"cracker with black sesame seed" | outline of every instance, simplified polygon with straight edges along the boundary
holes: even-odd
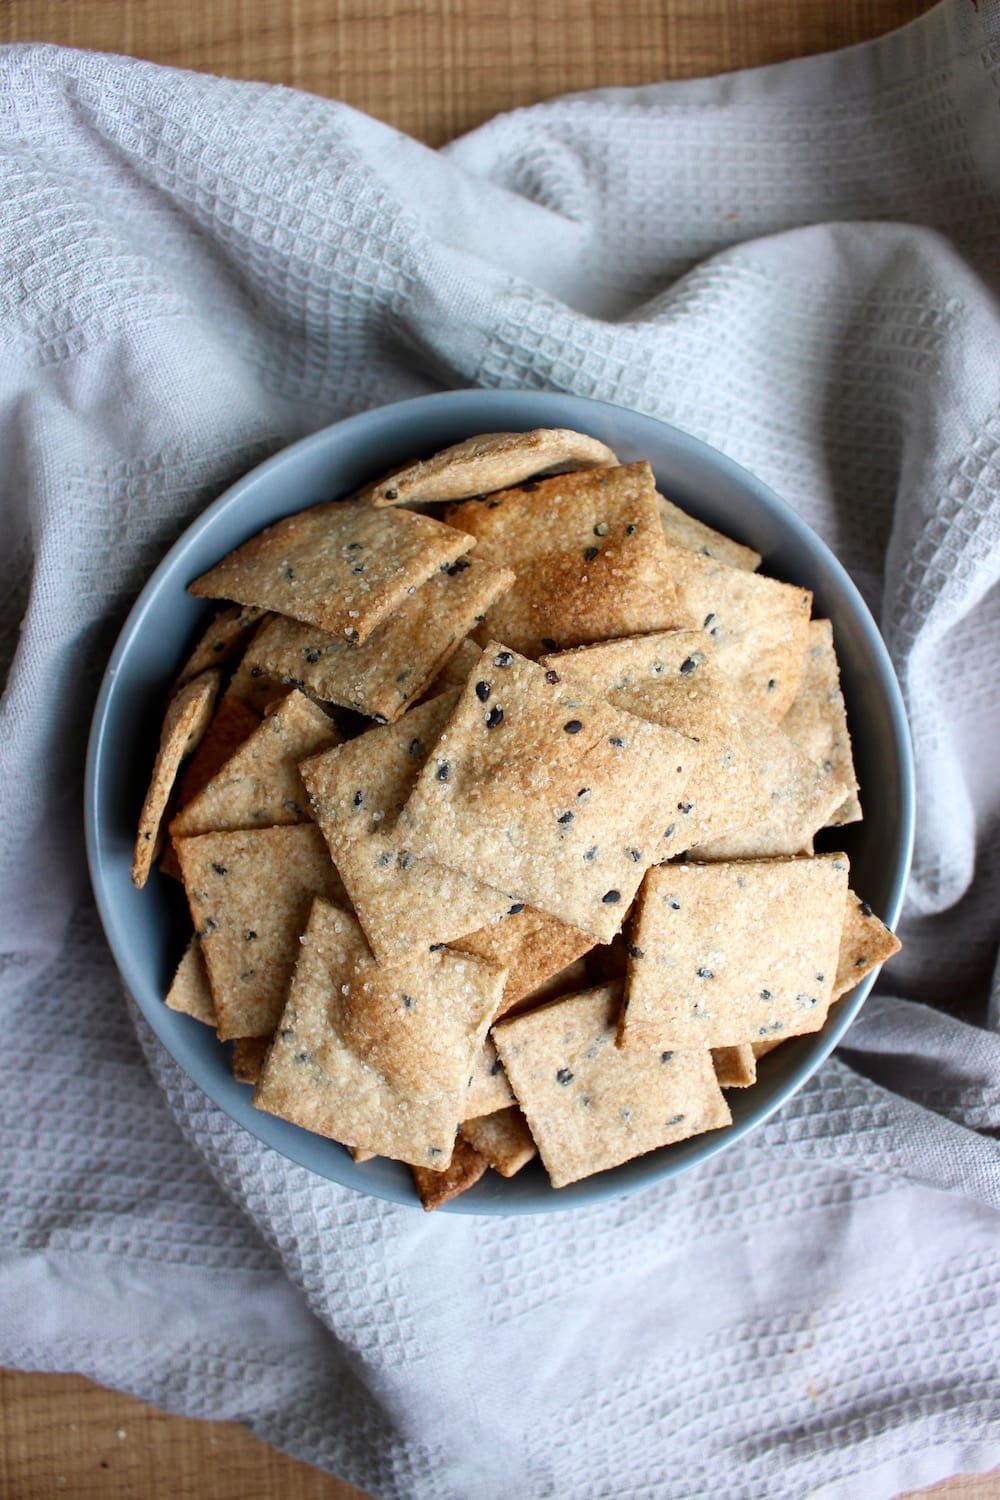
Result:
[[[728,686],[718,667],[712,640],[704,630],[675,630],[598,644],[542,657],[541,665],[585,686],[590,693],[631,714],[682,733],[698,747],[690,751],[691,779],[684,789],[679,805],[689,810],[678,817],[684,828],[682,836],[687,847],[705,838],[745,824],[754,810],[763,807],[764,793],[754,768],[755,752],[734,711]]]
[[[741,721],[761,795],[745,804],[742,818],[720,833],[713,831],[707,839],[692,839],[691,848],[698,861],[719,861],[812,853],[814,834],[826,824],[833,810],[842,804],[848,785],[807,758],[784,730],[759,714],[745,713]]]
[[[657,499],[662,527],[668,542],[700,555],[714,558],[731,566],[753,572],[760,566],[762,559],[759,553],[714,530],[682,509],[658,492]]]
[[[742,861],[713,864],[681,863],[649,871],[640,893],[632,929],[619,1043],[626,1049],[726,1047],[780,1035],[786,1037],[820,1029],[831,1001],[847,901],[848,860],[842,853],[809,858]]]
[[[415,1165],[443,1169],[451,1158],[470,1076],[501,994],[505,975],[475,958],[446,951],[422,952],[395,966],[377,964],[354,917],[320,899],[313,907],[284,1010],[253,1101],[256,1106],[337,1141]]]
[[[151,778],[141,810],[131,872],[132,883],[138,889],[144,888],[154,860],[160,852],[165,815],[183,760],[194,752],[208,728],[221,679],[219,671],[215,670],[202,674],[185,685],[172,698],[167,708]]]
[[[490,1165],[483,1156],[478,1153],[471,1143],[459,1137],[455,1144],[450,1162],[442,1171],[429,1167],[411,1166],[411,1171],[423,1208],[430,1213],[475,1186]]]
[[[462,1119],[483,1115],[506,1108],[515,1103],[514,1098],[491,1037],[487,1036],[482,1047],[475,1060],[462,1105]]]
[[[749,1043],[711,1049],[713,1065],[721,1088],[739,1088],[752,1086],[756,1081],[756,1059],[753,1048]]]
[[[203,956],[197,941],[192,937],[178,966],[165,999],[168,1008],[191,1017],[215,1029],[217,1025],[217,1016]]]
[[[657,508],[654,478],[647,463],[566,474],[495,494],[483,502],[469,501],[448,513],[449,522],[477,537],[480,556],[497,566],[509,565],[517,574],[517,582],[490,610],[480,639],[496,638],[529,656],[602,640],[675,626],[677,610],[665,542]]]
[[[286,826],[205,834],[175,841],[188,900],[212,988],[220,1039],[269,1035],[278,1021],[313,898],[318,895],[346,904],[346,896],[319,830],[311,822]]]
[[[684,847],[675,810],[688,780],[690,742],[680,735],[591,698],[505,647],[495,643],[488,646],[426,763],[398,823],[398,837],[415,853],[492,885],[601,941],[608,941],[618,929],[647,867]]]
[[[833,999],[838,999],[857,984],[870,972],[893,956],[901,947],[900,941],[881,921],[867,902],[861,900],[852,890],[848,892],[846,912],[833,989]]]
[[[526,432],[506,432],[479,434],[446,448],[425,460],[418,460],[385,475],[358,495],[377,507],[439,501],[455,501],[503,489],[536,475],[618,464],[614,452],[598,440],[571,430],[537,429]]]
[[[264,1062],[271,1043],[271,1036],[239,1038],[233,1040],[232,1060],[233,1075],[237,1082],[253,1086],[259,1082]]]
[[[308,796],[299,775],[297,762],[340,743],[340,735],[328,715],[297,690],[288,695],[224,764],[198,795],[185,804],[169,825],[173,840],[208,832],[296,823],[310,820]]]
[[[292,685],[265,673],[260,667],[250,663],[245,656],[236,668],[222,702],[235,702],[255,713],[259,719],[265,717],[289,692]],[[269,613],[265,618],[265,626],[275,617]]]
[[[827,620],[812,620],[809,626],[808,648],[804,660],[802,681],[794,701],[780,726],[822,774],[843,784],[847,789],[844,800],[827,820],[828,826],[839,826],[862,819],[845,706],[840,685],[839,669],[834,646],[832,623]]]
[[[198,597],[233,599],[242,605],[269,608],[360,644],[403,603],[409,593],[433,575],[444,564],[451,564],[475,545],[468,535],[429,517],[405,511],[378,511],[362,501],[327,502],[286,517],[261,531],[188,586],[188,591]]]
[[[466,637],[443,665],[422,696],[426,700],[448,691],[461,689],[479,660],[482,648],[470,637]]]
[[[511,910],[499,921],[480,928],[466,936],[451,940],[451,946],[459,951],[475,954],[488,962],[507,970],[508,978],[498,1015],[504,1015],[595,946],[592,937],[546,913],[515,903],[517,910]]]
[[[220,610],[203,632],[175,681],[174,692],[204,671],[229,664],[240,655],[251,638],[262,617],[263,611],[256,607],[244,608],[237,604]]]
[[[252,735],[261,722],[261,715],[227,691],[220,700],[213,718],[202,740],[184,769],[179,780],[176,804],[182,810],[205,788],[221,768]]]
[[[296,683],[313,696],[387,722],[395,721],[415,702],[498,597],[515,582],[510,569],[494,568],[474,556],[458,558],[416,589],[361,645],[353,645],[343,637],[279,615],[255,638],[246,660],[273,678]]]
[[[660,1147],[731,1123],[730,1111],[717,1081],[709,1049],[630,1052],[614,1045],[622,994],[620,983],[554,1001],[523,1016],[506,1020],[495,1026],[494,1039],[514,1091],[554,1188],[615,1166]]]
[[[799,688],[807,645],[812,596],[809,591],[745,569],[731,567],[721,561],[668,544],[668,565],[676,602],[672,618],[664,623],[668,627],[705,629],[713,641],[719,667],[741,699],[776,722],[781,719],[791,705]]]
[[[463,1121],[459,1136],[471,1145],[486,1161],[490,1167],[506,1178],[512,1177],[539,1154],[526,1121],[519,1108],[513,1106]]]
[[[410,951],[450,942],[503,917],[510,910],[511,898],[458,871],[412,855],[396,829],[397,816],[416,783],[425,760],[450,715],[459,694],[452,693],[418,706],[392,725],[377,727],[333,750],[302,764],[300,769],[316,817],[370,945],[380,960],[389,962]]]

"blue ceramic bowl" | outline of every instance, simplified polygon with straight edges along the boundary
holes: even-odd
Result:
[[[160,1039],[188,1075],[236,1122],[286,1157],[335,1182],[393,1201],[418,1204],[408,1168],[383,1160],[356,1165],[343,1147],[252,1108],[250,1089],[233,1081],[227,1047],[204,1025],[167,1009],[163,999],[191,929],[181,889],[154,871],[144,892],[131,887],[130,868],[134,835],[169,683],[216,606],[187,595],[187,583],[269,522],[322,500],[346,494],[393,464],[485,431],[562,427],[585,431],[607,442],[624,462],[647,459],[668,496],[713,526],[762,552],[764,571],[815,591],[815,613],[832,618],[866,818],[836,835],[852,861],[852,884],[891,926],[898,916],[912,848],[913,780],[908,733],[899,691],[883,642],[861,597],[832,554],[774,493],[747,471],[701,442],[659,421],[602,403],[557,394],[471,390],[431,395],[358,415],[300,441],[253,470],[210,507],[169,552],[142,591],[117,642],[98,697],[89,747],[85,792],[87,841],[92,880],[105,931],[125,984]],[[665,1148],[556,1192],[537,1162],[509,1181],[490,1173],[446,1211],[505,1215],[566,1209],[631,1192],[685,1170],[733,1144],[787,1100],[819,1066],[850,1026],[873,983],[872,975],[835,1006],[822,1032],[792,1041],[761,1061],[757,1086],[730,1094],[732,1127]]]

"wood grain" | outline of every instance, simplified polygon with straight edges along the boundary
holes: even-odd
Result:
[[[564,92],[602,86],[639,84],[772,62],[861,41],[912,19],[930,7],[927,0],[583,0],[375,0],[289,0],[285,5],[252,0],[35,0],[5,0],[0,5],[0,41],[36,40],[131,54],[163,63],[288,85],[340,99],[430,144],[441,144],[496,114]]]
[[[139,56],[159,63],[283,84],[338,98],[434,146],[469,130],[495,114],[568,91],[653,82],[753,66],[859,42],[911,20],[929,8],[929,0],[550,0],[544,7],[528,0],[290,0],[285,4],[243,0],[0,0],[0,42],[39,41]],[[273,1451],[235,1424],[174,1418],[73,1375],[30,1375],[0,1371],[0,1500],[39,1500],[63,1493],[81,1500],[127,1500],[160,1494],[202,1500],[244,1500],[248,1496],[282,1496],[282,1500],[364,1500],[361,1491]],[[923,1493],[947,1500],[1000,1500],[1000,1474],[951,1480]]]

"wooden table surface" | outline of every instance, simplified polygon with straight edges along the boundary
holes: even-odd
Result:
[[[905,23],[929,8],[928,0],[550,0],[544,7],[533,0],[290,0],[171,0],[0,0],[0,42],[40,41],[129,54],[167,64],[293,86],[340,99],[436,146],[500,112],[567,91],[612,85],[631,85],[752,66],[859,42]],[[30,1375],[0,1371],[0,1498],[30,1500],[64,1494],[86,1500],[122,1500],[159,1495],[200,1500],[240,1500],[281,1495],[282,1500],[364,1500],[353,1487],[272,1451],[236,1425],[174,1418],[73,1375]],[[957,1500],[1000,1500],[1000,1472],[990,1476],[952,1480],[928,1493]]]

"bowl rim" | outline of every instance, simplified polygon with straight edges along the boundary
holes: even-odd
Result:
[[[247,1119],[237,1115],[205,1078],[178,1056],[171,1031],[178,1018],[162,1001],[150,1006],[140,996],[143,981],[128,949],[116,942],[119,921],[100,843],[101,813],[100,774],[109,713],[120,668],[177,559],[219,514],[239,506],[248,494],[299,463],[303,455],[325,450],[336,438],[361,440],[390,422],[433,414],[459,404],[463,410],[492,409],[499,399],[514,414],[537,419],[541,406],[551,413],[564,406],[562,425],[586,430],[586,411],[599,414],[606,424],[616,418],[654,424],[672,444],[705,463],[757,498],[795,544],[817,553],[854,614],[875,657],[889,723],[900,798],[898,837],[881,916],[893,928],[902,906],[913,853],[915,814],[915,777],[912,746],[902,696],[886,644],[860,592],[829,547],[770,486],[732,458],[684,430],[647,413],[563,392],[458,388],[374,407],[330,424],[280,449],[228,486],[182,532],[147,579],[120,628],[96,698],[88,740],[84,780],[85,845],[91,884],[106,940],[127,993],[176,1064],[234,1124],[295,1163],[337,1185],[387,1201],[421,1208],[416,1192],[396,1192],[384,1183],[356,1181],[360,1169],[345,1155],[351,1181],[309,1161],[317,1141],[328,1147],[334,1142],[249,1107]],[[745,1119],[691,1140],[701,1144],[682,1159],[662,1161],[663,1147],[557,1191],[548,1185],[532,1199],[478,1201],[468,1193],[443,1206],[444,1212],[490,1216],[572,1211],[640,1191],[704,1163],[758,1128],[800,1090],[833,1051],[856,1018],[880,972],[880,965],[842,999],[801,1060]],[[620,1172],[638,1161],[649,1168],[621,1181]],[[547,419],[525,421],[517,430],[558,424]],[[275,510],[272,520],[302,507],[293,505],[286,511]]]

